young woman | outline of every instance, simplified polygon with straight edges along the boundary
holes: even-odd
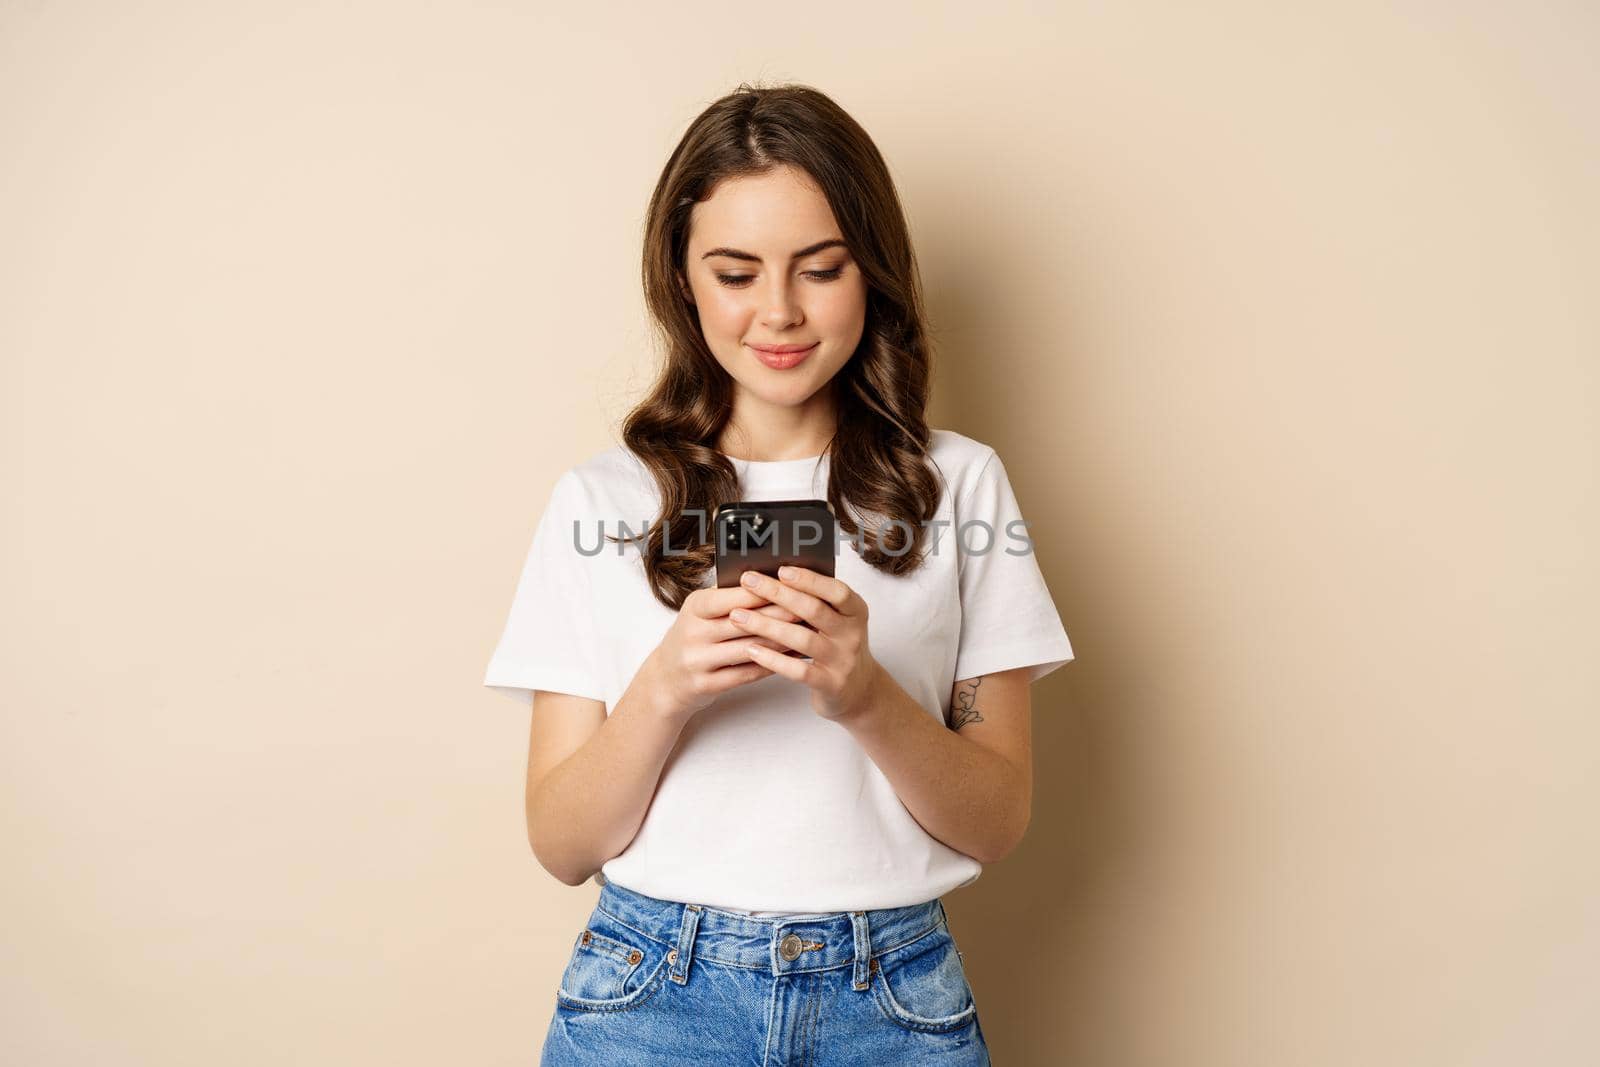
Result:
[[[569,469],[555,482],[484,683],[532,704],[527,800],[529,842],[542,865],[570,886],[592,877],[603,887],[558,985],[544,1064],[986,1064],[988,1047],[940,896],[973,881],[1020,840],[1031,814],[1030,683],[1074,657],[1034,556],[1002,461],[990,446],[924,422],[931,360],[911,240],[886,164],[865,132],[828,97],[808,87],[740,88],[699,115],[669,158],[649,206],[643,271],[647,302],[664,335],[666,361],[649,395],[625,420],[623,442]],[[707,527],[720,502],[825,498],[841,532],[834,578],[803,567],[717,589]]]

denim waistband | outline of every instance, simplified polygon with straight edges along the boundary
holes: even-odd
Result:
[[[608,881],[602,888],[596,906],[616,922],[673,949],[669,978],[683,984],[692,959],[766,971],[775,976],[853,966],[855,988],[867,989],[874,958],[930,934],[948,922],[940,899],[897,908],[785,916],[749,916],[704,905],[659,899]]]

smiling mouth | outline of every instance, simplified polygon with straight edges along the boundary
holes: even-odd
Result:
[[[808,344],[792,344],[772,345],[750,344],[753,349],[771,354],[792,354],[808,350],[820,342],[813,342]]]
[[[818,342],[808,346],[778,346],[789,351],[775,351],[758,346],[750,346],[758,359],[768,368],[778,370],[789,369],[803,362],[820,343]]]

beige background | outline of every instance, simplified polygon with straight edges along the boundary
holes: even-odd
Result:
[[[1036,687],[1037,811],[1025,846],[947,902],[998,1063],[1128,1067],[1577,1065],[1600,1059],[1600,834],[1595,457],[1600,225],[1600,20],[1591,4],[971,4],[643,5],[586,12],[574,5],[49,3],[0,4],[0,348],[4,354],[4,663],[0,1059],[13,1064],[532,1064],[562,965],[597,887],[565,888],[538,868],[525,843],[522,802],[527,716],[479,685],[541,503],[560,471],[604,446],[652,367],[637,283],[641,212],[665,156],[695,112],[742,80],[804,80],[836,96],[889,158],[911,217],[941,347],[933,422],[992,443],[1006,459],[1079,660]]]

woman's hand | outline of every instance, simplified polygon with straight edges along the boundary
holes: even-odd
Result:
[[[782,651],[783,645],[747,634],[728,619],[730,609],[754,609],[763,617],[786,624],[796,616],[744,588],[698,588],[688,595],[667,632],[646,661],[656,706],[665,717],[686,720],[712,703],[723,692],[774,673],[767,667],[750,659],[749,648],[762,645]]]
[[[778,580],[751,570],[743,576],[744,588],[792,612],[816,629],[771,617],[764,612],[730,611],[731,622],[746,632],[769,638],[809,658],[810,662],[758,645],[749,646],[749,659],[811,688],[813,710],[825,719],[844,719],[866,707],[882,669],[868,649],[868,609],[865,601],[843,581],[802,567],[780,567]]]

